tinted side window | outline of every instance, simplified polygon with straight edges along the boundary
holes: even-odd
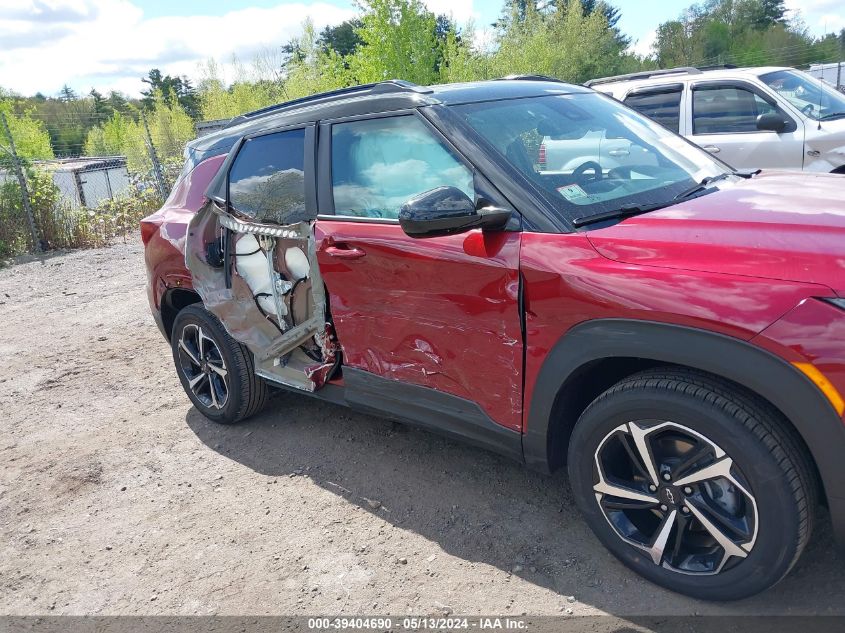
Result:
[[[628,96],[624,101],[625,104],[674,132],[679,133],[681,90],[668,92],[664,91],[636,94]]]
[[[757,132],[756,120],[759,115],[769,112],[777,112],[776,108],[749,90],[738,87],[720,87],[716,88],[698,88],[693,91],[693,133],[698,134]]]
[[[248,140],[243,144],[232,165],[229,175],[229,201],[234,210],[250,217],[256,221],[284,224],[289,224],[308,219],[305,204],[304,158],[305,140],[305,130],[299,129],[260,136]]]
[[[397,218],[401,205],[412,196],[442,186],[456,186],[474,200],[473,173],[415,116],[398,116],[336,124],[332,126],[332,180],[335,214],[340,215],[379,218]]]

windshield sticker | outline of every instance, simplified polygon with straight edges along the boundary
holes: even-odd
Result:
[[[573,184],[561,187],[557,187],[556,191],[565,198],[567,202],[581,206],[587,204],[595,204],[604,201],[608,197],[588,193],[581,188],[581,185]]]
[[[571,202],[580,199],[588,197],[588,194],[577,184],[572,184],[559,187],[556,189],[566,200]]]

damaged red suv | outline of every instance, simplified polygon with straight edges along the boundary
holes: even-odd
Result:
[[[152,313],[172,347],[177,373],[193,405],[212,421],[234,423],[261,410],[273,389],[287,389],[440,431],[497,451],[547,473],[566,466],[576,502],[597,537],[625,564],[655,583],[692,596],[722,600],[743,598],[769,587],[787,574],[809,540],[818,504],[827,505],[837,537],[845,537],[845,207],[842,176],[736,171],[632,110],[587,88],[533,78],[426,87],[392,81],[321,94],[235,118],[222,130],[189,143],[184,172],[163,208],[142,222]],[[540,147],[550,138],[566,162],[556,166],[539,161]]]

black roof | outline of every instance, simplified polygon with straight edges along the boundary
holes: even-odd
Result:
[[[228,152],[237,140],[245,135],[283,126],[355,115],[399,110],[439,104],[449,105],[534,96],[591,92],[588,88],[536,76],[514,76],[498,80],[437,85],[424,87],[398,80],[393,80],[322,93],[272,106],[236,117],[229,122],[225,128],[194,140],[187,145],[195,164],[206,158]]]
[[[485,81],[437,85],[431,87],[434,95],[441,103],[449,105],[535,96],[567,94],[576,93],[587,93],[592,91],[582,86],[565,83],[551,78],[539,79],[535,76],[514,76],[516,77]]]

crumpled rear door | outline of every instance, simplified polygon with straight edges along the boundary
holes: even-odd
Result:
[[[334,338],[327,320],[324,288],[315,254],[314,229],[316,203],[313,194],[313,126],[282,130],[246,137],[235,147],[209,190],[209,201],[190,222],[186,246],[186,263],[192,275],[194,286],[207,309],[218,317],[230,335],[245,345],[254,355],[256,373],[264,378],[289,386],[311,391],[323,385],[336,361]]]

